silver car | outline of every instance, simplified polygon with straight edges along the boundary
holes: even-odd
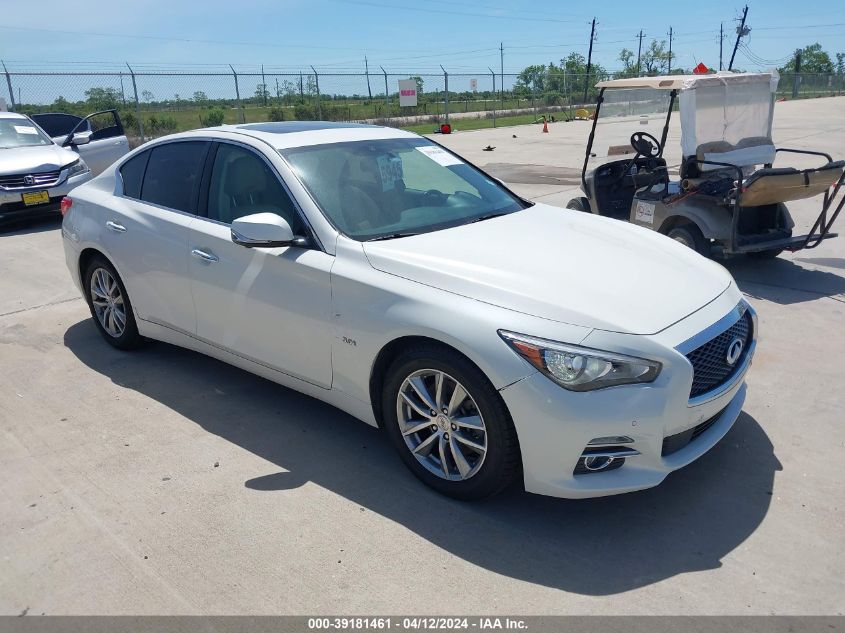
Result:
[[[54,141],[44,130],[29,117],[18,113],[0,112],[0,225],[12,221],[51,214],[59,211],[61,199],[75,187],[87,181],[128,151],[128,144],[121,128],[120,137],[98,140],[90,126],[65,138],[66,146],[62,146]],[[89,156],[98,168],[94,173],[85,158]],[[80,152],[79,147],[90,146],[91,152]]]

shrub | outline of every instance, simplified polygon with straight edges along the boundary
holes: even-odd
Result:
[[[294,107],[294,114],[296,119],[301,121],[306,120],[313,120],[316,118],[316,114],[314,108],[309,105],[305,104],[299,104]]]
[[[215,127],[223,124],[225,114],[222,109],[212,109],[204,116],[200,113],[200,122],[203,127]]]
[[[267,115],[268,121],[285,121],[285,113],[283,108],[279,107],[272,107],[269,111]]]

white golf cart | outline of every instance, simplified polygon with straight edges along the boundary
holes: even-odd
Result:
[[[817,246],[822,240],[837,236],[829,230],[845,204],[845,195],[833,206],[845,178],[845,161],[835,161],[826,153],[775,147],[771,136],[777,73],[720,73],[704,75],[678,75],[610,80],[596,84],[600,90],[582,172],[582,188],[586,197],[572,199],[567,207],[625,220],[659,231],[708,256],[729,256],[743,253],[760,257],[775,257],[784,250],[794,251]],[[823,195],[821,212],[807,235],[792,236],[794,224],[785,202]],[[671,117],[677,103],[681,119],[679,180],[671,180],[664,155]],[[825,159],[826,163],[814,168],[772,167],[778,153],[805,154]],[[598,131],[608,143],[607,157],[621,156],[589,170]],[[645,131],[631,131],[632,126],[642,127],[655,119],[663,124],[660,140]]]

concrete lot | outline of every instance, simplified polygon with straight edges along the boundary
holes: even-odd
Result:
[[[568,501],[537,497],[513,489],[485,503],[465,504],[440,497],[415,481],[378,432],[323,404],[213,360],[160,343],[134,353],[120,353],[102,342],[65,270],[58,224],[50,221],[0,236],[0,614],[244,614],[248,613],[585,614],[842,614],[845,609],[845,532],[842,528],[845,384],[845,237],[771,262],[736,260],[727,264],[760,315],[761,342],[749,380],[746,410],[730,434],[708,454],[651,491],[598,500]],[[535,126],[458,134],[440,139],[506,180],[527,197],[564,205],[573,193],[588,123],[555,123],[547,136]],[[775,117],[777,145],[827,150],[842,157],[845,146],[845,98],[778,104]],[[794,213],[806,224],[814,206],[797,202]]]

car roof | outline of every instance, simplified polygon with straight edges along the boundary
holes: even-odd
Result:
[[[420,138],[416,134],[390,127],[357,123],[310,121],[251,123],[221,126],[191,131],[179,135],[180,137],[205,136],[215,132],[225,137],[232,135],[248,136],[261,140],[277,149],[284,149],[340,142],[402,138]]]
[[[0,111],[0,118],[17,118],[19,119],[24,118],[28,118],[24,115],[19,113],[12,112]]]

